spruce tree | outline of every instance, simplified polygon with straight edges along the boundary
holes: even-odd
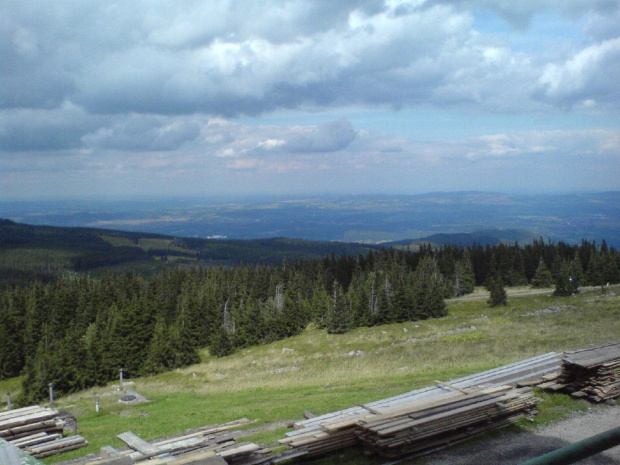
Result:
[[[324,286],[324,284],[321,280],[316,282],[316,288],[311,298],[311,303],[314,313],[313,318],[312,318],[317,327],[321,329],[326,327],[327,323],[330,303],[330,297]]]
[[[17,300],[14,296],[6,292],[0,300],[0,380],[12,377],[18,376],[24,364],[24,358],[22,337],[23,319]]]
[[[553,295],[558,296],[570,296],[579,293],[580,272],[575,262],[569,262],[564,260],[559,265],[557,269],[555,288]]]
[[[553,286],[553,277],[551,271],[547,267],[543,259],[541,258],[538,266],[532,279],[531,284],[532,288],[545,288]]]
[[[441,317],[447,315],[444,294],[445,286],[443,277],[439,271],[437,264],[432,257],[427,256],[421,259],[414,274],[414,293],[417,309],[415,317],[421,319],[425,319],[431,317]]]
[[[458,262],[462,273],[462,289],[463,295],[473,293],[475,289],[476,278],[469,251],[469,249],[465,249],[462,259]]]
[[[475,287],[475,278],[472,265],[467,252],[463,259],[456,262],[454,269],[454,276],[452,290],[452,296],[459,297],[473,292]]]
[[[491,307],[507,304],[507,296],[501,278],[493,277],[489,279],[488,288],[490,292],[490,296],[487,302]]]
[[[196,349],[197,347],[195,342],[192,338],[192,334],[189,316],[187,309],[182,309],[177,316],[176,320],[170,329],[171,340],[170,343],[174,352],[174,357],[173,366],[177,368],[201,362]]]
[[[347,302],[341,287],[337,282],[335,282],[333,288],[331,301],[329,310],[327,326],[327,332],[330,334],[344,334],[353,328],[353,315],[349,303]]]
[[[222,325],[217,333],[214,338],[210,346],[210,351],[211,355],[218,357],[222,357],[230,355],[234,352],[234,346],[229,333],[225,326]]]

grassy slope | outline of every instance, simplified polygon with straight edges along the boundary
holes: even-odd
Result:
[[[131,406],[119,405],[116,396],[105,396],[113,387],[93,389],[59,400],[59,406],[75,413],[78,418],[80,431],[92,444],[89,449],[65,454],[63,460],[97,450],[104,445],[122,446],[114,435],[130,429],[148,439],[181,432],[185,429],[247,417],[265,423],[301,418],[304,409],[319,414],[386,397],[431,384],[435,380],[448,380],[550,351],[563,351],[620,339],[620,286],[614,286],[610,295],[602,296],[599,291],[589,291],[575,297],[559,298],[548,295],[513,296],[506,307],[490,309],[484,300],[456,300],[448,302],[449,316],[439,319],[358,329],[340,337],[310,328],[302,335],[266,346],[249,348],[229,357],[216,359],[203,352],[203,363],[162,375],[134,380],[134,388],[151,399],[150,403]],[[540,422],[555,417],[568,409],[582,408],[584,404],[570,400],[567,396],[547,396]],[[284,428],[255,437],[258,442],[268,442],[283,436]],[[529,316],[525,314],[553,306],[564,308],[560,312]],[[94,411],[94,395],[100,395],[103,411],[97,415]],[[344,356],[348,351],[363,351],[364,355]],[[352,462],[371,463],[353,454]],[[0,395],[6,390],[0,382]],[[49,464],[61,459],[49,459]]]

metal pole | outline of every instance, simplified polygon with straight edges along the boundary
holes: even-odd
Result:
[[[49,393],[50,403],[50,407],[53,407],[54,403],[54,396],[53,383],[49,383]]]
[[[575,443],[569,445],[528,461],[522,463],[521,465],[567,465],[586,458],[616,446],[620,445],[620,426],[615,428]]]
[[[119,371],[120,375],[120,389],[123,389],[123,369],[122,367]]]
[[[12,410],[12,401],[11,394],[9,393],[7,393],[7,410]]]
[[[99,397],[97,397],[95,398],[95,402],[96,412],[99,413],[100,411],[100,402]]]

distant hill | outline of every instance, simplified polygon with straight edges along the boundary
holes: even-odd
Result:
[[[354,255],[367,253],[368,247],[356,244],[311,241],[281,238],[246,240],[232,240],[181,238],[166,235],[102,229],[27,225],[0,218],[0,282],[14,284],[24,283],[37,279],[45,281],[52,279],[55,274],[66,271],[77,272],[113,269],[149,274],[160,271],[168,266],[230,266],[238,264],[281,264],[283,260],[314,259],[333,254],[337,256],[344,254]]]
[[[424,244],[429,244],[438,246],[449,245],[456,245],[464,247],[475,245],[497,245],[501,243],[514,243],[525,244],[540,238],[540,236],[526,231],[510,229],[509,230],[491,229],[466,233],[455,233],[453,234],[439,233],[416,239],[410,239],[385,243],[381,245],[386,246],[400,247],[409,246],[418,246]]]

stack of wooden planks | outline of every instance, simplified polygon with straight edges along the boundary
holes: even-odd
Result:
[[[467,393],[458,393],[444,395],[430,400],[414,402],[373,417],[367,417],[358,421],[357,435],[366,448],[384,457],[395,458],[407,455],[428,453],[457,443],[492,430],[506,426],[523,417],[535,413],[536,403],[540,401],[531,394],[531,388],[514,389],[509,385]]]
[[[189,431],[179,435],[147,441],[130,431],[119,434],[117,437],[130,447],[122,450],[117,450],[111,447],[104,447],[99,455],[91,455],[78,460],[70,460],[71,465],[127,465],[137,463],[142,463],[150,465],[181,465],[199,463],[245,465],[258,465],[269,461],[268,451],[257,444],[246,442],[236,442],[229,430],[255,422],[247,419],[241,419],[221,425],[211,425]]]
[[[553,390],[565,390],[575,397],[588,399],[595,402],[602,402],[620,397],[620,341],[566,353],[562,361],[562,369],[556,382],[540,386]]]
[[[57,410],[41,407],[36,405],[0,413],[0,437],[25,451],[30,455],[37,458],[43,458],[89,445],[84,438],[78,435],[63,438],[62,434],[66,423],[60,418]]]
[[[415,402],[434,400],[446,394],[461,393],[465,390],[476,390],[501,385],[534,384],[543,380],[543,376],[556,373],[560,370],[560,355],[553,352],[444,383],[438,381],[435,385],[378,401],[296,422],[294,426],[295,430],[286,433],[286,437],[279,442],[292,449],[304,452],[306,457],[317,456],[360,443],[356,433],[359,420],[368,421],[374,416],[380,416]]]

